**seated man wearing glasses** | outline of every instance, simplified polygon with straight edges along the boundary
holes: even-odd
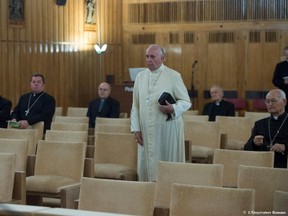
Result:
[[[268,111],[270,113],[270,117],[269,117],[256,121],[253,129],[252,134],[248,141],[244,146],[244,150],[261,151],[275,151],[274,163],[274,167],[281,168],[287,168],[287,158],[288,136],[288,115],[285,111],[285,106],[287,102],[285,92],[279,89],[274,89],[269,91],[266,97],[265,103]]]

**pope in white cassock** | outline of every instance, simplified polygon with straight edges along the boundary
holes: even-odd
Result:
[[[140,72],[137,76],[134,84],[133,97],[133,101],[131,113],[131,131],[134,132],[135,138],[138,145],[138,173],[140,181],[155,181],[158,161],[185,162],[184,133],[184,126],[182,114],[191,107],[191,101],[181,76],[178,72],[169,68],[163,64],[165,58],[163,49],[158,45],[150,45],[146,51],[146,63],[148,68]],[[166,101],[166,105],[159,105],[158,99],[164,91],[172,95],[177,103],[171,104]],[[173,117],[167,121],[167,113]]]

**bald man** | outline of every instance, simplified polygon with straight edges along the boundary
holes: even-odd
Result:
[[[210,90],[210,94],[211,96],[212,102],[205,104],[203,110],[202,115],[208,115],[209,117],[209,121],[215,121],[217,115],[218,116],[235,116],[235,107],[233,103],[223,100],[224,93],[223,92],[223,88],[218,85],[213,85]]]
[[[110,98],[111,88],[110,84],[109,84],[105,82],[101,82],[98,88],[98,92],[99,98],[98,98],[94,100],[90,101],[87,113],[87,117],[89,117],[89,128],[95,128],[95,124],[96,120],[97,117],[118,118],[119,118],[120,110],[120,106],[119,102],[111,97]]]
[[[256,121],[253,129],[252,134],[248,141],[244,146],[244,150],[257,151],[271,151],[275,152],[274,163],[274,167],[281,168],[287,168],[287,157],[288,135],[288,115],[285,111],[285,107],[287,103],[286,96],[284,91],[279,89],[274,89],[269,91],[266,97],[265,103],[270,116],[266,118]]]

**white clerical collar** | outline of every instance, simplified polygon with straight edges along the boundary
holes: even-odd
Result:
[[[163,63],[160,67],[153,71],[150,72],[154,73],[159,73],[163,70],[164,66]]]
[[[273,120],[278,120],[278,116],[271,116],[275,119]]]

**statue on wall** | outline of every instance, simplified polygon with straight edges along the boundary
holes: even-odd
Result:
[[[9,25],[22,27],[24,23],[24,0],[9,0]]]

